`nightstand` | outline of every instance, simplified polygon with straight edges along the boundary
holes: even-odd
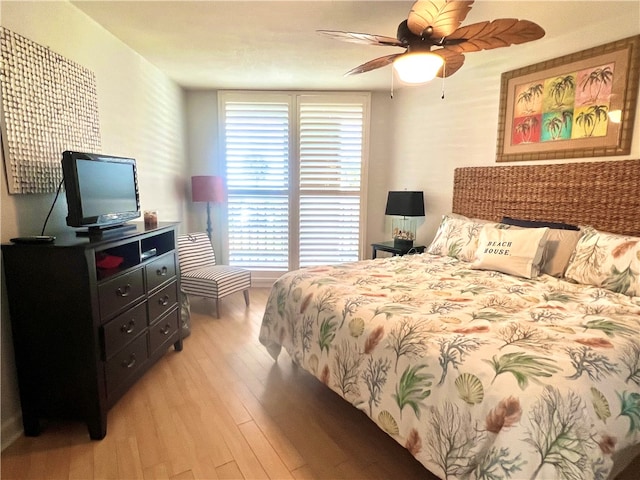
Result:
[[[372,248],[372,257],[374,260],[377,256],[377,251],[383,251],[391,253],[395,255],[401,256],[407,254],[424,253],[425,247],[424,245],[413,245],[410,249],[406,249],[394,247],[394,241],[383,242],[375,243],[371,244]]]

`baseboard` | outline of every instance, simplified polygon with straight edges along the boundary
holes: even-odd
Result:
[[[15,441],[23,434],[22,418],[20,414],[17,414],[2,423],[0,437],[1,435],[1,450],[4,450]]]
[[[260,279],[252,278],[252,287],[259,288],[270,288],[274,285],[274,280],[272,279]]]
[[[256,271],[252,272],[251,279],[251,286],[258,288],[271,288],[273,285],[285,272],[270,272]]]

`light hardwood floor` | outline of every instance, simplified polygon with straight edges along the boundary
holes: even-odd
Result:
[[[251,306],[246,310],[242,294],[223,299],[220,320],[208,315],[214,304],[192,298],[191,335],[185,339],[183,352],[169,351],[109,412],[107,437],[101,441],[90,441],[85,425],[77,422],[50,422],[39,438],[22,437],[1,453],[1,479],[135,479],[408,479],[436,480],[408,452],[375,426],[366,416],[345,402],[310,375],[292,365],[285,352],[276,364],[256,339],[269,290],[254,288],[251,292]],[[640,476],[640,462],[636,461],[618,480],[637,480]]]

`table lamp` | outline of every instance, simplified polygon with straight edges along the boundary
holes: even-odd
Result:
[[[207,202],[207,234],[210,240],[212,239],[212,234],[210,208],[211,203],[224,203],[224,190],[222,177],[216,176],[191,176],[192,186],[192,202]]]
[[[417,218],[425,216],[423,191],[389,191],[385,212],[385,215],[395,216],[392,220],[392,234],[394,242],[394,247],[407,251],[411,249],[416,236]]]

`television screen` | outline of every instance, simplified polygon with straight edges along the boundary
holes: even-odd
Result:
[[[65,188],[68,207],[67,225],[74,227],[88,227],[94,231],[122,224],[140,216],[136,163],[133,158],[117,157],[107,155],[64,151],[62,162]]]
[[[97,217],[108,212],[128,212],[137,210],[136,194],[134,178],[134,165],[127,163],[116,163],[105,161],[97,161],[78,159],[76,165],[84,217]]]

